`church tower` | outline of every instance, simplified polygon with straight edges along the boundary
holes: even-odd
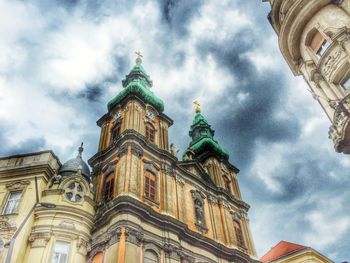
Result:
[[[199,105],[196,106],[196,114],[190,130],[191,142],[184,155],[183,161],[178,161],[176,147],[168,144],[168,129],[174,123],[164,112],[164,103],[151,90],[152,82],[142,66],[140,54],[133,68],[122,82],[123,90],[108,103],[108,112],[97,121],[101,131],[100,141],[97,153],[88,162],[93,167],[92,180],[95,191],[96,210],[89,258],[92,263],[140,263],[172,263],[205,262],[209,263],[220,262],[258,262],[249,227],[247,212],[250,206],[242,200],[238,187],[237,178],[238,169],[228,162],[229,154],[214,138],[214,131],[200,112]]]

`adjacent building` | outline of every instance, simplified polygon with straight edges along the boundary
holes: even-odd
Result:
[[[261,258],[261,262],[266,263],[300,263],[305,262],[326,263],[334,263],[332,261],[317,251],[312,248],[297,244],[285,241],[281,241],[273,247]]]
[[[271,8],[268,18],[278,37],[280,50],[294,75],[302,75],[309,86],[311,94],[318,101],[332,123],[329,130],[329,138],[333,140],[335,149],[338,152],[350,154],[350,97],[349,93],[350,87],[350,0],[262,0],[270,2]]]
[[[144,263],[200,263],[258,262],[250,230],[248,216],[249,205],[243,201],[239,188],[237,175],[239,170],[229,162],[229,154],[214,138],[214,131],[203,115],[197,102],[193,122],[189,131],[190,143],[181,160],[178,159],[176,146],[169,145],[168,130],[174,122],[164,112],[164,103],[151,91],[152,81],[143,68],[139,56],[135,65],[123,81],[123,90],[108,103],[108,110],[97,122],[101,132],[98,150],[89,160],[92,171],[83,159],[83,146],[79,147],[77,157],[62,164],[57,156],[51,151],[46,151],[0,158],[0,262],[43,262]]]

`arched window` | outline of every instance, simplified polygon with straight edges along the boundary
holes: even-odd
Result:
[[[146,127],[146,136],[147,140],[153,143],[155,142],[155,129],[149,124],[147,124]]]
[[[150,171],[146,171],[144,176],[145,178],[144,193],[146,197],[154,201],[156,200],[156,176],[152,173]]]
[[[158,255],[152,250],[146,250],[144,256],[144,263],[157,263],[159,262]]]
[[[114,174],[113,172],[109,174],[108,174],[105,179],[104,190],[104,200],[107,201],[112,199],[113,198],[114,186]]]
[[[239,223],[240,222],[234,221],[233,222],[233,226],[237,242],[237,245],[240,247],[245,247],[243,234],[242,231],[241,227]]]
[[[307,38],[307,43],[306,43],[317,56],[319,58],[323,55],[329,46],[330,44],[325,38],[317,29],[313,29],[309,34]]]
[[[104,256],[102,252],[98,252],[93,258],[91,263],[103,263],[103,256]]]
[[[230,184],[231,183],[227,177],[225,176],[222,178],[224,179],[225,189],[230,193],[231,193],[231,189]]]

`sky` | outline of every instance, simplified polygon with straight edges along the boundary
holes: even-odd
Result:
[[[336,153],[328,136],[329,121],[317,101],[313,100],[302,78],[293,76],[279,51],[277,37],[266,17],[270,8],[269,4],[256,0],[241,1],[213,0],[138,0],[103,1],[93,0],[48,0],[34,1],[0,0],[0,156],[52,149],[62,162],[76,156],[79,143],[84,140],[84,160],[96,153],[99,137],[99,129],[95,123],[107,110],[106,103],[122,90],[121,81],[134,65],[137,50],[144,54],[143,65],[153,81],[152,91],[164,101],[166,114],[175,121],[170,130],[170,140],[183,152],[190,141],[188,133],[194,114],[193,101],[197,99],[201,103],[202,113],[216,131],[215,137],[230,153],[230,162],[240,169],[239,182],[244,200],[252,206],[249,212],[251,229],[259,258],[281,239],[312,247],[337,262],[350,259],[349,241],[350,231],[350,193],[349,156]]]

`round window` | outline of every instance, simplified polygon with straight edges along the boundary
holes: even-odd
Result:
[[[65,190],[65,195],[68,200],[72,202],[79,202],[82,200],[83,192],[83,187],[77,182],[71,182],[67,187],[66,192]]]

